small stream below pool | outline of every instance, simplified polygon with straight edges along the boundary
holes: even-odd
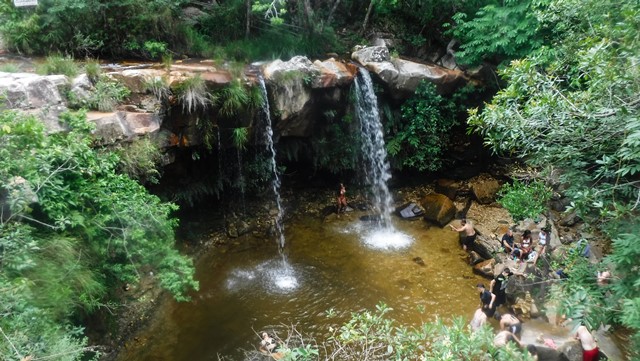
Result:
[[[286,224],[286,263],[278,252],[275,240],[258,238],[253,236],[232,240],[229,244],[215,248],[201,258],[197,266],[197,277],[200,282],[200,291],[194,294],[192,303],[178,303],[166,297],[148,326],[127,343],[118,356],[118,360],[139,361],[164,360],[218,360],[219,355],[234,360],[243,360],[244,350],[254,350],[259,340],[256,332],[266,330],[284,336],[292,324],[301,333],[321,341],[329,332],[329,327],[338,325],[349,319],[351,312],[375,309],[375,305],[382,301],[394,309],[389,315],[405,325],[416,325],[439,317],[447,319],[457,316],[470,317],[479,303],[475,285],[485,280],[473,274],[458,244],[458,234],[449,230],[428,226],[422,221],[394,221],[397,233],[378,235],[372,233],[371,224],[359,220],[360,213],[354,212],[326,224],[319,218],[303,217]],[[202,213],[198,222],[207,223],[207,215]],[[420,257],[425,265],[414,262],[414,257]],[[326,317],[329,309],[334,310],[332,318]]]

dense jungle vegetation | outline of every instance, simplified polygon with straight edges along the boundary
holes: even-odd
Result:
[[[560,302],[561,312],[594,328],[602,324],[623,325],[632,331],[636,351],[640,345],[640,126],[638,111],[640,104],[640,3],[633,0],[456,0],[452,1],[392,0],[191,1],[187,0],[41,0],[36,8],[15,8],[11,0],[0,0],[0,34],[11,50],[28,55],[62,54],[75,57],[164,59],[197,56],[245,62],[298,55],[321,56],[327,53],[346,54],[353,45],[366,43],[372,34],[395,38],[394,54],[418,58],[426,56],[425,48],[455,50],[457,64],[467,69],[483,63],[498,69],[495,95],[485,104],[469,110],[468,130],[483,137],[487,147],[497,154],[522,160],[532,167],[534,182],[515,185],[504,193],[511,205],[530,195],[529,187],[538,187],[541,182],[572,198],[571,209],[593,230],[611,241],[610,253],[595,267],[577,253],[563,261],[570,277],[553,288],[552,297]],[[81,360],[96,354],[83,335],[82,321],[88,313],[112,308],[114,287],[141,279],[139,274],[152,272],[160,285],[184,301],[190,289],[197,289],[192,262],[174,249],[175,206],[157,198],[123,170],[123,154],[93,146],[83,111],[63,114],[60,119],[70,131],[46,136],[39,120],[3,109],[0,117],[0,360],[18,360],[31,355],[34,359]],[[394,359],[452,360],[493,358],[499,360],[527,359],[518,350],[492,348],[489,333],[470,333],[463,325],[426,325],[421,330],[407,330],[384,317],[386,310],[382,305],[377,312],[357,315],[332,339],[354,348],[359,345],[381,345]],[[426,84],[402,106],[401,117],[387,118],[387,144],[394,166],[424,171],[435,170],[439,164],[426,162],[433,154],[444,159],[445,135],[455,124],[462,100],[438,98]],[[596,283],[594,269],[607,266],[615,276],[604,292]],[[293,348],[288,356],[292,361],[317,358],[315,349]],[[343,128],[327,129],[327,137],[344,137]],[[355,164],[340,164],[341,169],[355,168]],[[317,147],[320,152],[337,150]]]

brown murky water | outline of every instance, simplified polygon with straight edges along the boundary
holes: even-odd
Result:
[[[457,244],[457,233],[435,227],[430,228],[422,221],[395,221],[399,234],[378,234],[371,230],[371,224],[360,221],[355,212],[329,224],[309,217],[287,225],[285,232],[287,245],[284,257],[278,254],[274,241],[254,239],[240,241],[225,247],[216,249],[202,259],[197,268],[201,289],[189,304],[165,300],[155,320],[123,349],[118,359],[132,361],[169,360],[173,361],[218,360],[218,355],[241,361],[244,350],[253,349],[259,340],[255,332],[267,330],[282,334],[293,324],[300,333],[321,339],[328,333],[328,327],[346,321],[352,312],[372,309],[381,301],[393,308],[390,316],[407,325],[416,325],[435,318],[470,317],[479,303],[475,285],[484,280],[473,274]],[[328,319],[327,311],[333,309],[336,315]],[[414,262],[414,257],[420,257],[425,265]],[[425,313],[418,311],[423,306]]]

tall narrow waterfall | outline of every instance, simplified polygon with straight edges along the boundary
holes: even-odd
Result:
[[[360,68],[355,80],[356,106],[356,115],[360,123],[362,139],[362,153],[364,157],[365,181],[370,185],[375,207],[380,211],[379,225],[384,228],[391,228],[392,198],[386,182],[391,178],[390,166],[387,160],[387,153],[385,147],[383,129],[379,114],[377,100],[370,75],[366,69]]]
[[[270,111],[266,86],[263,77],[259,76],[258,78],[262,93],[263,99],[264,97],[262,108],[268,140],[267,147],[271,155],[271,166],[273,174],[272,186],[278,211],[275,221],[275,226],[278,238],[278,243],[279,251],[282,252],[284,248],[285,244],[283,221],[283,212],[281,203],[280,188],[281,184],[277,169],[276,158],[276,152],[274,147],[272,123],[270,115]]]

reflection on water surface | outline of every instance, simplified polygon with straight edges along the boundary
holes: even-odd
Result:
[[[351,313],[368,309],[372,310],[381,300],[395,310],[389,315],[405,325],[416,325],[429,320],[471,315],[479,303],[474,285],[482,279],[472,274],[457,243],[457,234],[447,229],[430,228],[422,221],[405,222],[396,220],[396,231],[380,234],[371,229],[371,224],[359,221],[357,214],[350,214],[330,223],[310,218],[300,219],[286,227],[286,257],[279,255],[275,241],[250,238],[214,250],[199,262],[197,273],[201,288],[190,303],[177,303],[166,299],[148,329],[141,332],[136,341],[130,341],[118,360],[173,360],[217,360],[219,354],[241,361],[243,349],[253,349],[259,340],[256,332],[266,329],[284,335],[291,324],[304,334],[320,339],[327,335],[329,326],[335,326],[347,320]],[[334,311],[331,319],[326,315],[329,308]],[[414,260],[418,257],[424,261],[423,265]],[[424,308],[424,314],[417,309]]]

